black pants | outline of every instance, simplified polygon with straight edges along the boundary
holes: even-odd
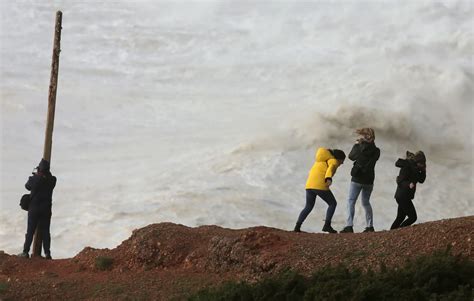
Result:
[[[29,253],[35,231],[37,227],[40,232],[42,236],[43,243],[43,247],[45,255],[50,255],[50,244],[51,240],[50,233],[51,211],[42,211],[38,209],[30,209],[28,212],[28,221],[27,232],[25,236],[25,241],[24,245],[23,252]]]
[[[396,200],[398,204],[398,207],[397,216],[391,227],[391,229],[395,229],[411,225],[417,220],[417,215],[416,210],[411,199],[402,199],[398,198]]]
[[[331,221],[335,211],[337,204],[336,200],[333,194],[330,190],[326,190],[306,189],[306,203],[305,207],[301,212],[297,220],[297,224],[301,225],[312,210],[315,204],[316,197],[319,196],[324,201],[328,204],[328,208],[326,212],[326,220],[324,224],[331,225]]]

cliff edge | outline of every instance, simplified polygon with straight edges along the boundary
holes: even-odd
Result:
[[[113,249],[96,249],[88,247],[72,258],[48,261],[40,258],[25,259],[0,252],[0,300],[20,300],[31,299],[66,300],[85,299],[94,300],[145,299],[162,300],[175,299],[179,300],[204,287],[221,283],[228,280],[256,281],[290,268],[307,275],[327,265],[344,264],[350,268],[376,269],[382,264],[388,267],[396,267],[414,258],[448,248],[456,255],[460,254],[474,260],[472,249],[472,239],[474,235],[474,215],[419,224],[407,228],[369,233],[341,234],[297,233],[266,227],[257,227],[235,230],[212,226],[204,226],[193,228],[170,223],[153,224],[133,231],[132,236]]]

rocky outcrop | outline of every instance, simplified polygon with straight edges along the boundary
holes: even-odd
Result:
[[[343,263],[349,266],[364,268],[377,268],[380,263],[390,266],[402,263],[407,259],[438,250],[444,250],[449,247],[454,253],[473,257],[471,250],[474,222],[474,216],[426,223],[403,229],[370,233],[340,234],[296,233],[272,228],[260,227],[238,230],[225,229],[217,226],[205,226],[194,228],[168,223],[155,224],[133,231],[132,236],[113,250],[99,250],[86,248],[74,258],[89,268],[98,256],[112,257],[114,261],[113,268],[117,270],[185,269],[203,272],[226,273],[230,272],[238,274],[245,279],[256,279],[266,274],[278,272],[283,269],[292,268],[308,274],[318,268],[326,265]]]
[[[295,270],[307,276],[324,266],[344,264],[349,268],[376,269],[382,264],[388,267],[396,267],[404,264],[407,260],[449,248],[453,254],[460,254],[474,260],[472,249],[472,239],[474,235],[474,216],[465,217],[425,223],[402,229],[369,233],[341,234],[297,233],[266,227],[257,227],[237,230],[227,229],[215,226],[203,226],[194,228],[168,223],[153,224],[133,231],[132,236],[113,249],[96,249],[87,247],[73,258],[59,260],[25,259],[0,252],[0,299],[25,300],[64,300],[77,299],[100,300],[140,299],[149,300],[180,300],[203,287],[218,284],[228,280],[240,280],[255,281],[287,269]]]

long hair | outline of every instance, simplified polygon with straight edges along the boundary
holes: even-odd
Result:
[[[361,136],[358,140],[358,141],[363,142],[361,141],[370,143],[374,142],[375,138],[375,133],[373,129],[371,128],[361,128],[355,130],[355,133]]]

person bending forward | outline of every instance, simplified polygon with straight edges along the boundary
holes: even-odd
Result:
[[[306,205],[299,215],[294,231],[297,232],[301,232],[301,225],[312,210],[315,204],[316,197],[318,196],[328,204],[325,223],[322,229],[323,232],[336,233],[336,231],[331,226],[331,221],[335,211],[337,204],[335,197],[329,188],[332,183],[333,176],[334,176],[338,167],[343,163],[346,156],[342,150],[334,149],[319,148],[316,153],[315,157],[315,161],[309,173],[306,184]]]

